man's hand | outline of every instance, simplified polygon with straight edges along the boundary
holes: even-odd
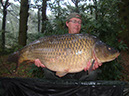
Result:
[[[41,68],[45,67],[41,62],[39,59],[35,59],[35,65],[38,67],[43,67]]]

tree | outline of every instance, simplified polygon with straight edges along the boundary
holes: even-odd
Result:
[[[41,6],[40,5],[38,6],[37,4],[38,10],[38,32],[40,32],[40,20],[41,22],[40,18],[40,14]]]
[[[47,20],[46,10],[47,8],[47,1],[49,0],[43,0],[42,5],[42,28],[41,32],[44,33],[46,29],[46,24],[45,24]]]
[[[2,43],[1,47],[2,45],[2,50],[6,49],[5,48],[5,33],[6,29],[5,31],[6,27],[6,22],[7,10],[8,6],[9,8],[10,3],[8,1],[10,0],[6,0],[4,4],[3,0],[0,0],[0,2],[3,8],[3,14],[2,27],[2,31],[1,29],[2,33]]]
[[[38,27],[37,25],[39,34],[41,31],[40,24],[41,26],[41,15],[42,3],[41,5],[42,1],[43,0],[34,0],[34,4],[31,4],[30,7],[34,9],[38,9],[37,15],[38,15],[37,19],[38,19],[37,23],[38,21]]]
[[[18,41],[19,45],[24,46],[26,45],[27,37],[27,32],[28,26],[27,25],[29,13],[28,14],[29,7],[28,0],[21,0],[20,12],[20,16],[19,27],[19,34]]]

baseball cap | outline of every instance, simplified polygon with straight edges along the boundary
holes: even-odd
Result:
[[[81,15],[80,17],[79,13],[74,12],[74,13],[69,14],[66,19],[66,21],[70,20],[72,18],[77,18],[81,19]]]

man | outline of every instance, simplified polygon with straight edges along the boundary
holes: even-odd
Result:
[[[86,71],[87,72],[83,71],[78,73],[70,73],[61,78],[57,77],[55,74],[55,72],[53,72],[46,68],[43,68],[44,73],[44,77],[47,79],[69,79],[84,80],[95,80],[98,72],[95,71],[91,72],[88,76],[88,72]],[[68,33],[71,34],[76,34],[80,33],[81,27],[81,21],[82,23],[81,16],[77,13],[71,13],[66,19],[66,25],[68,28]],[[34,64],[38,67],[44,67],[44,65],[40,63],[35,64],[37,63]]]

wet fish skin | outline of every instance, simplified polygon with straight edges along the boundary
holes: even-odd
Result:
[[[103,62],[107,62],[115,59],[120,54],[119,51],[107,45],[94,36],[87,34],[66,34],[62,35],[56,35],[40,38],[40,39],[33,42],[26,46],[18,52],[20,53],[19,60],[19,64],[23,62],[24,61],[29,60],[34,62],[37,58],[38,59],[42,62],[41,63],[45,65],[45,67],[53,71],[56,71],[57,74],[60,78],[68,73],[72,73],[79,72],[83,70],[85,70],[85,71],[89,69],[93,60],[95,60],[95,65],[94,63],[93,69],[95,69],[102,65]]]

